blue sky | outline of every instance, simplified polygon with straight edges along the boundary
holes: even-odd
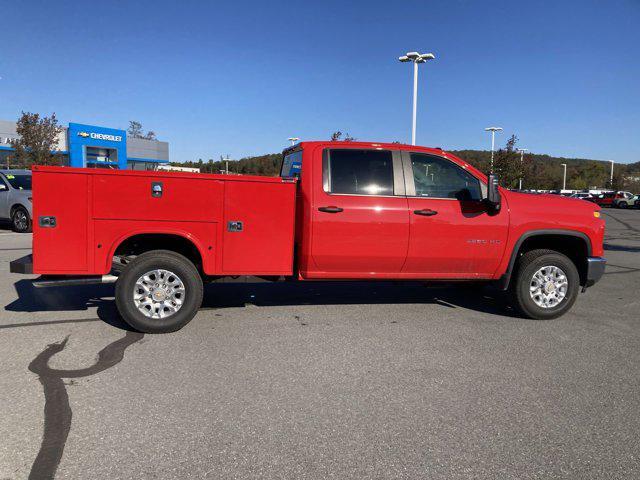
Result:
[[[0,35],[0,119],[15,119],[22,110],[49,114],[55,111],[63,124],[73,121],[124,129],[134,118],[170,144],[171,160],[216,159],[223,153],[233,158],[282,150],[291,135],[309,140],[327,138],[337,129],[363,140],[410,141],[412,67],[396,60],[409,49],[436,53],[436,60],[421,67],[417,143],[449,149],[473,148],[488,149],[491,141],[482,128],[494,124],[505,128],[500,144],[513,132],[520,137],[520,145],[538,153],[629,162],[640,160],[640,1],[377,1],[339,1],[295,2],[263,1],[85,1],[40,1],[4,2],[5,19]]]

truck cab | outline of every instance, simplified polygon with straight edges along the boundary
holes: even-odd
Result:
[[[302,143],[298,148],[285,153],[282,175],[290,175],[288,157],[302,154],[301,168],[296,172],[300,182],[296,226],[296,243],[300,251],[299,278],[312,279],[338,278],[343,279],[491,279],[497,268],[506,244],[509,220],[508,209],[491,209],[486,205],[487,179],[468,164],[451,159],[441,150],[416,147],[410,149],[393,144],[360,143],[352,142],[328,143]]]
[[[498,186],[496,175],[485,175],[466,162],[442,150],[387,142],[302,142],[284,150],[280,178],[164,172],[91,171],[39,166],[34,171],[34,235],[33,256],[11,265],[12,271],[32,271],[46,276],[37,282],[41,286],[81,281],[116,281],[116,303],[124,319],[133,327],[144,332],[165,332],[179,329],[194,317],[202,298],[202,283],[230,276],[247,275],[291,281],[352,280],[403,280],[487,282],[509,291],[513,305],[525,317],[545,319],[559,317],[573,305],[579,292],[594,284],[604,273],[603,245],[604,223],[596,204],[554,195],[535,195],[509,191]],[[74,209],[61,209],[55,193],[67,183],[78,198]],[[64,245],[75,246],[55,256]]]

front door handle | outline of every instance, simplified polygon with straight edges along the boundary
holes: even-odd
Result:
[[[329,206],[325,207],[319,207],[318,210],[322,212],[329,213],[339,213],[343,211],[343,208],[338,207],[334,206]]]
[[[434,210],[428,209],[424,209],[420,210],[414,210],[414,214],[418,215],[427,216],[433,216],[437,214],[438,212]]]

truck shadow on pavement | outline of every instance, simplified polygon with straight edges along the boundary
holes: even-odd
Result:
[[[453,309],[462,308],[493,315],[516,317],[515,312],[505,302],[503,292],[477,285],[465,285],[461,284],[428,286],[420,282],[337,282],[215,283],[205,285],[203,309],[217,309],[243,307],[247,305],[265,306],[328,305],[396,304],[434,304]],[[5,310],[15,312],[80,311],[96,307],[98,317],[106,323],[123,330],[132,330],[121,318],[115,306],[113,285],[102,285],[36,288],[27,280],[20,280],[14,284],[18,298],[5,306]]]
[[[17,294],[17,299],[5,306],[5,311],[18,312],[51,312],[74,311],[84,311],[90,308],[97,308],[97,319],[122,330],[133,331],[121,318],[118,312],[113,299],[114,295],[114,286],[109,284],[101,285],[35,288],[29,280],[21,280],[13,284]],[[78,321],[89,321],[95,319],[72,319],[70,320],[56,320],[43,323],[64,323]]]
[[[260,306],[333,305],[398,304],[437,304],[451,309],[462,308],[489,314],[512,317],[517,316],[512,308],[505,303],[503,292],[479,285],[426,285],[420,282],[409,282],[392,281],[388,282],[302,282],[267,284],[269,283],[222,283],[206,285],[202,309],[218,309],[251,305]]]
[[[605,251],[612,251],[633,252],[640,252],[640,246],[615,245],[607,243],[604,243],[603,247]]]

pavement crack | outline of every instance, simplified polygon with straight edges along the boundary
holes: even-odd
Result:
[[[39,376],[39,380],[43,387],[45,399],[44,412],[44,429],[40,448],[30,472],[29,479],[53,479],[60,463],[71,426],[72,412],[64,379],[79,378],[94,375],[114,366],[123,359],[126,348],[142,339],[144,334],[137,332],[128,331],[125,336],[104,347],[98,354],[98,358],[95,364],[89,367],[75,370],[51,369],[48,364],[51,358],[66,347],[69,337],[65,337],[62,341],[48,345],[29,365],[29,370]]]

